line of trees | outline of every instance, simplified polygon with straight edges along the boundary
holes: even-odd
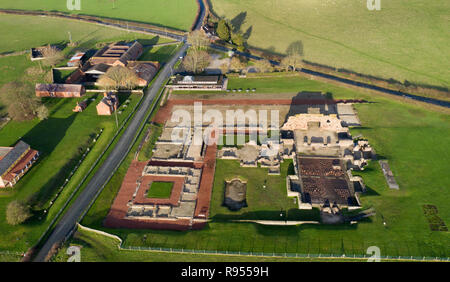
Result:
[[[184,69],[189,72],[195,73],[199,73],[203,72],[205,68],[209,65],[211,61],[211,57],[207,51],[210,44],[209,40],[206,36],[203,31],[199,30],[195,30],[189,34],[187,38],[187,42],[192,46],[188,51],[187,54],[183,60],[182,65]]]
[[[245,49],[245,40],[243,34],[239,31],[234,31],[234,28],[231,22],[224,19],[220,19],[217,24],[216,32],[219,38],[227,42],[231,42],[235,45],[237,46],[236,50],[242,51],[246,50]]]

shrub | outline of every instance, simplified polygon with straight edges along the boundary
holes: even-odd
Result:
[[[20,224],[24,222],[32,216],[31,212],[30,211],[30,207],[26,204],[22,202],[15,200],[8,204],[6,214],[6,219],[9,225],[16,225]]]

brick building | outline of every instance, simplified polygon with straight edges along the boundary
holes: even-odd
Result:
[[[105,92],[103,98],[96,107],[98,115],[111,115],[118,108],[119,104],[118,96],[117,95],[110,92],[108,93]]]
[[[36,84],[35,88],[35,92],[37,97],[51,97],[66,98],[81,97],[86,92],[84,86],[80,84]]]
[[[0,147],[0,188],[10,187],[14,186],[17,182],[29,169],[37,159],[39,155],[39,152],[30,148],[28,144],[20,140],[14,147]]]

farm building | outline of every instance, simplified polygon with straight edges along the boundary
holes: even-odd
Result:
[[[223,75],[203,76],[186,76],[178,75],[172,79],[171,83],[166,87],[176,90],[205,90],[209,91],[214,90],[220,91],[222,90],[226,90],[227,86],[227,79]]]
[[[75,112],[81,112],[85,110],[87,106],[87,100],[82,100],[84,101],[78,102],[77,103],[75,107],[72,111]]]
[[[28,144],[20,140],[14,147],[0,147],[0,188],[10,187],[14,186],[17,182],[28,170],[33,164],[39,156],[39,152],[30,148]]]
[[[65,98],[80,97],[85,93],[85,89],[83,85],[79,84],[36,84],[35,88],[36,96],[39,97],[54,97]]]
[[[113,66],[119,65],[123,66],[127,66],[128,62],[137,60],[141,56],[143,52],[143,46],[138,42],[137,41],[130,43],[120,42],[111,44],[103,48],[96,53],[91,57],[90,62],[93,65],[101,64],[101,63]]]
[[[82,59],[84,58],[85,54],[84,52],[78,52],[67,62],[67,66],[70,67],[77,67],[81,65],[82,63]]]
[[[103,98],[96,107],[98,115],[111,115],[117,109],[119,105],[119,101],[117,95],[110,92],[108,93],[105,92]]]
[[[138,85],[143,87],[148,85],[150,81],[154,78],[157,73],[159,69],[160,65],[158,62],[150,62],[152,61],[146,62],[133,61],[128,63],[128,67],[133,70],[134,70],[138,78]]]

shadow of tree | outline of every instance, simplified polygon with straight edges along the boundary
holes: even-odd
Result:
[[[245,22],[247,16],[247,12],[245,11],[244,11],[235,16],[230,22],[232,26],[232,31],[234,32],[238,32],[240,31],[242,26]]]
[[[297,40],[289,44],[286,50],[286,54],[291,55],[298,55],[303,56],[304,54],[304,48],[303,44],[301,40]]]

